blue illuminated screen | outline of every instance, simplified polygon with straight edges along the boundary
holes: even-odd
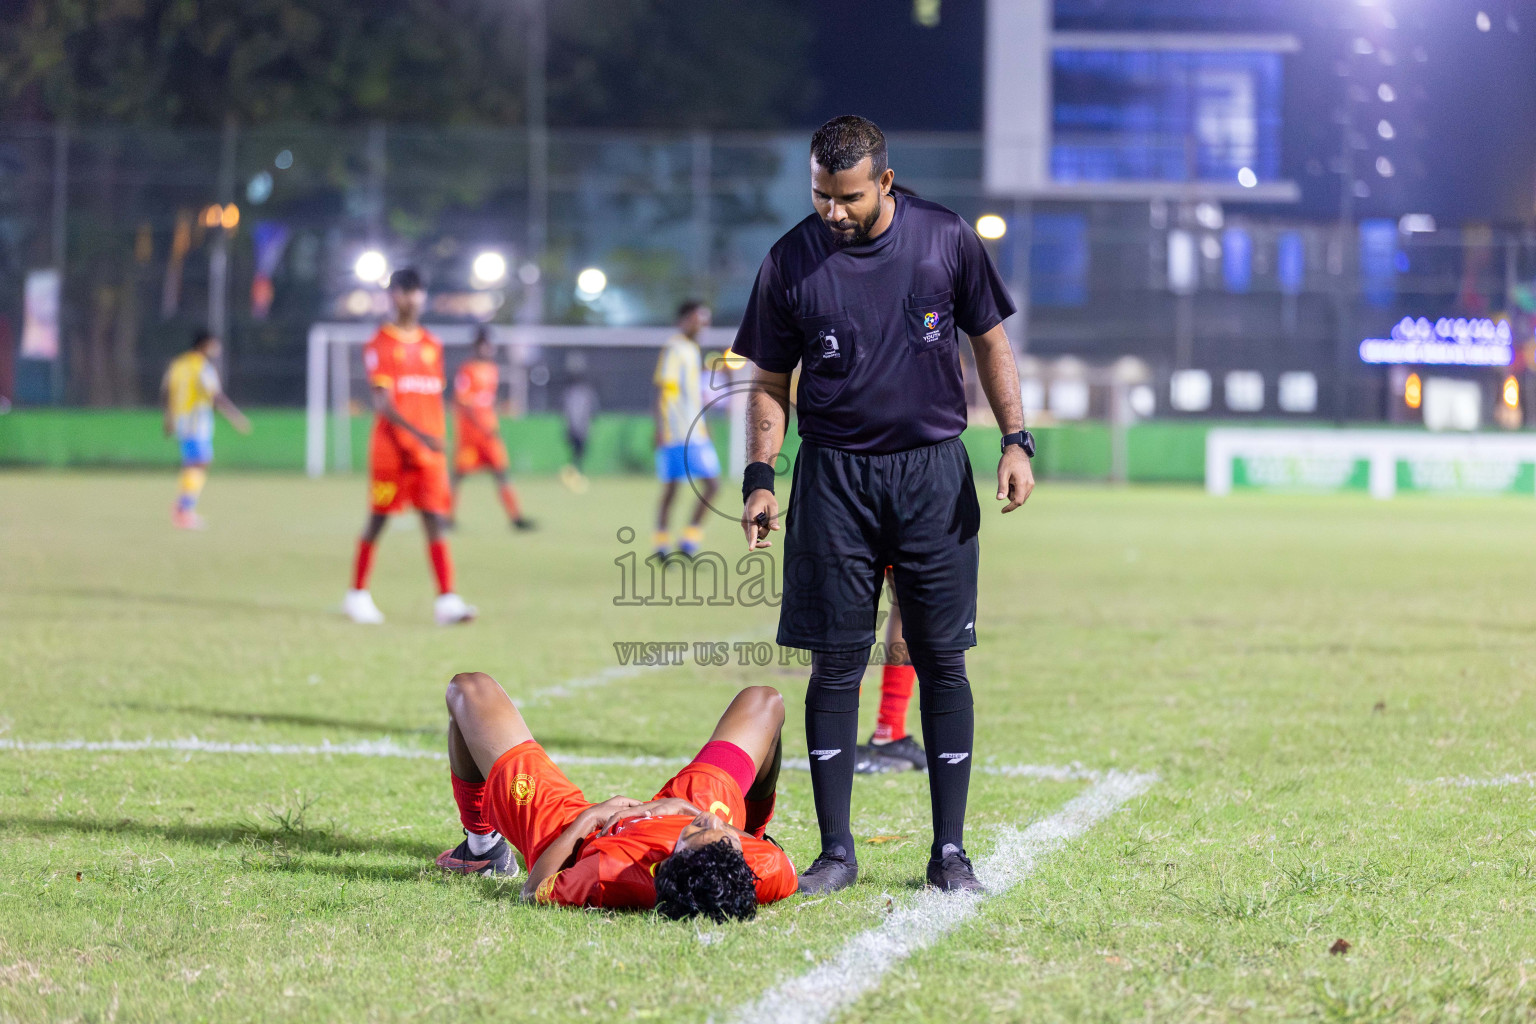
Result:
[[[1250,168],[1259,182],[1279,179],[1282,84],[1282,57],[1267,52],[1211,52],[1056,50],[1053,55],[1053,133],[1050,173],[1059,182],[1134,180],[1173,181],[1235,181],[1241,168]]]

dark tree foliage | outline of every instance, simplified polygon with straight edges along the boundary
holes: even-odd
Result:
[[[551,123],[587,126],[625,126],[754,129],[782,127],[807,108],[815,90],[809,68],[810,22],[799,3],[773,0],[562,0],[551,4],[550,101]]]
[[[512,126],[524,120],[527,0],[15,0],[0,6],[0,115],[7,119],[215,126],[230,117],[245,125],[300,122],[345,125],[367,122]],[[808,32],[796,0],[546,0],[549,26],[549,121],[556,126],[773,127],[793,120],[809,100]]]

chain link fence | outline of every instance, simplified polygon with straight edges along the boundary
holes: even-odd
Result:
[[[430,319],[447,322],[649,325],[667,324],[679,300],[696,296],[714,304],[717,325],[737,321],[762,257],[782,233],[810,212],[804,134],[553,132],[549,138],[546,175],[530,175],[530,148],[524,131],[474,128],[228,128],[222,131],[8,126],[0,129],[0,396],[20,405],[132,406],[153,402],[163,365],[198,329],[211,326],[226,338],[226,377],[235,398],[256,405],[302,404],[307,330],[316,321],[373,320],[385,309],[374,272],[410,263],[423,269],[432,288]],[[1318,415],[1384,417],[1389,375],[1359,364],[1359,340],[1383,335],[1402,317],[1509,315],[1519,348],[1530,340],[1536,235],[1527,224],[1433,225],[1422,218],[1352,224],[1306,220],[1286,206],[1219,206],[1198,201],[1030,203],[984,196],[980,138],[958,135],[891,136],[891,160],[902,184],[974,221],[983,213],[999,213],[1008,230],[990,245],[1025,314],[1009,326],[1023,349],[1046,360],[1069,355],[1101,367],[1134,355],[1161,381],[1182,368],[1257,371],[1273,382],[1284,372],[1309,371],[1320,380]],[[47,322],[48,270],[59,270],[56,321]],[[586,268],[601,269],[604,288],[584,290],[577,281]],[[45,359],[52,325],[59,357]],[[35,323],[26,323],[30,287]]]

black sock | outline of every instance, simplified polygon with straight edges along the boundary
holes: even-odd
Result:
[[[974,735],[974,710],[970,686],[965,670],[964,651],[931,651],[909,642],[909,651],[918,676],[920,697],[920,717],[928,768],[933,826],[932,858],[943,858],[946,846],[954,846],[954,852],[962,851]]]
[[[856,759],[859,689],[868,658],[868,648],[854,652],[816,653],[813,658],[811,675],[806,697],[806,730],[814,799],[821,836],[822,852],[854,863],[856,856],[850,822],[852,784]]]

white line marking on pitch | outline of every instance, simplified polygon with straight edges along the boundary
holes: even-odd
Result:
[[[1466,775],[1436,778],[1432,783],[1465,788],[1474,788],[1527,785],[1536,786],[1536,771],[1488,777],[1474,777]]]
[[[545,688],[533,691],[525,696],[512,699],[514,704],[521,708],[548,699],[568,697],[579,691],[601,687],[618,680],[638,676],[645,672],[677,667],[664,665],[652,666],[631,665],[627,666],[611,666],[588,675],[569,679]]]
[[[358,741],[333,744],[325,741],[317,745],[248,743],[200,740],[195,737],[169,740],[107,741],[66,740],[62,741],[22,741],[0,738],[0,750],[114,752],[156,751],[248,755],[307,756],[356,756],[409,759],[446,760],[446,751],[403,746],[386,737],[375,741]],[[577,765],[607,765],[641,767],[666,766],[684,763],[682,759],[641,756],[635,757],[593,757],[569,754],[550,754],[556,761]]]
[[[909,904],[892,911],[881,925],[852,937],[831,960],[769,989],[760,998],[737,1009],[729,1019],[734,1024],[824,1024],[876,987],[885,974],[903,960],[955,930],[976,913],[985,899],[1003,894],[1034,870],[1041,859],[1104,819],[1156,781],[1152,775],[1107,771],[1086,791],[1068,802],[1060,811],[1021,830],[1009,827],[997,830],[993,852],[976,863],[976,873],[989,892],[980,896],[924,890]]]
[[[976,764],[973,770],[978,773],[1004,777],[1064,782],[1073,781],[1098,781],[1104,777],[1105,772],[1087,768],[1076,762],[1067,765],[999,764]],[[810,762],[805,759],[787,759],[782,763],[785,769],[800,771],[810,771]]]
[[[521,708],[548,699],[568,697],[579,691],[601,687],[618,680],[637,676],[649,671],[688,667],[685,663],[670,665],[626,665],[610,666],[587,675],[572,678],[541,689],[532,691],[525,696],[512,698],[514,705]],[[725,638],[724,642],[732,645],[762,635],[760,631],[735,635]]]
[[[0,751],[27,751],[134,752],[149,751],[249,755],[301,756],[355,756],[409,759],[446,760],[446,751],[400,745],[387,736],[378,740],[335,743],[324,741],[315,745],[214,741],[193,737],[177,739],[24,741],[0,737]],[[1064,766],[1042,765],[977,765],[979,773],[1009,777],[1021,777],[1053,781],[1100,781],[1107,774],[1073,764]],[[646,756],[596,756],[549,752],[555,762],[575,766],[676,767],[688,763],[685,758]],[[786,770],[809,771],[809,763],[798,758],[784,761]]]

